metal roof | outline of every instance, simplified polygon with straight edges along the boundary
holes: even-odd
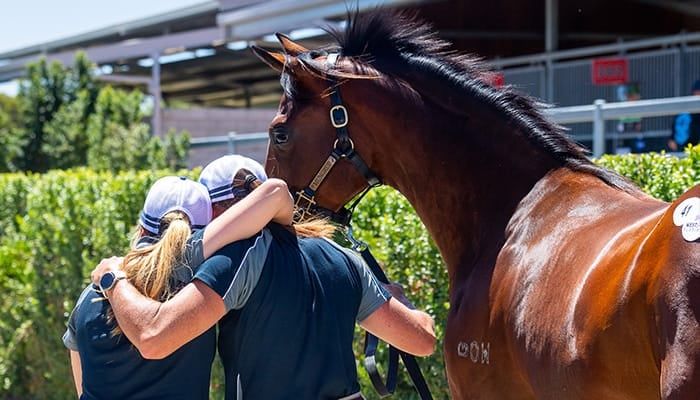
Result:
[[[302,37],[301,41],[311,47],[319,45],[325,33],[311,28],[328,24],[330,18],[342,16],[347,12],[345,0],[290,0],[273,1],[251,0],[221,0],[207,2],[154,16],[116,25],[70,37],[0,54],[0,82],[20,77],[24,74],[26,64],[44,57],[48,60],[71,64],[77,50],[85,51],[89,59],[98,64],[105,74],[101,78],[117,85],[152,85],[151,68],[157,57],[160,63],[160,90],[165,100],[190,102],[205,105],[240,107],[275,103],[279,90],[276,73],[263,65],[247,48],[253,43],[265,46],[277,46],[265,36],[278,30]],[[361,10],[381,5],[386,6],[423,3],[427,0],[363,0],[358,3]],[[239,34],[239,28],[244,28],[245,34]]]

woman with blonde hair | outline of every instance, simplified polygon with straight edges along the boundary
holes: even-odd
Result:
[[[216,343],[215,328],[193,331],[192,340],[163,360],[147,360],[122,333],[119,316],[115,316],[106,298],[109,291],[120,281],[127,281],[143,295],[157,301],[167,301],[190,282],[202,262],[227,243],[246,238],[256,233],[271,221],[286,225],[292,222],[292,202],[285,183],[279,180],[269,180],[256,191],[256,198],[233,206],[211,223],[211,203],[206,187],[187,178],[170,176],[159,179],[148,192],[131,250],[124,258],[121,269],[101,276],[96,285],[91,285],[83,291],[71,315],[63,341],[70,350],[72,367],[78,396],[83,399],[208,399],[210,374]]]
[[[132,284],[120,283],[109,290],[109,300],[124,332],[143,353],[155,358],[167,357],[193,338],[193,332],[209,329],[218,322],[219,331],[218,346],[226,374],[226,400],[269,399],[361,399],[352,344],[356,323],[401,350],[418,355],[428,355],[433,352],[435,341],[433,319],[425,313],[411,308],[398,285],[382,286],[359,256],[325,238],[332,230],[324,221],[317,221],[310,224],[288,227],[273,223],[251,238],[227,245],[202,264],[191,283],[171,299],[161,303],[142,295]],[[202,172],[200,180],[209,190],[213,202],[229,202],[221,207],[223,214],[254,197],[268,181],[258,185],[266,177],[254,173],[255,167],[240,157],[227,156],[210,163]],[[102,261],[94,273],[94,279],[119,269],[120,259]]]

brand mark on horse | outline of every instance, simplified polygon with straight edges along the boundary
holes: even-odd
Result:
[[[457,352],[460,357],[470,359],[474,364],[479,363],[489,365],[490,361],[490,342],[478,342],[474,340],[470,342],[459,342],[457,348]]]

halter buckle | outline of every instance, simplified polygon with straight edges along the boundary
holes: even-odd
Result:
[[[338,129],[346,127],[348,123],[348,113],[346,108],[342,105],[334,105],[330,110],[330,119],[332,124],[334,128]]]

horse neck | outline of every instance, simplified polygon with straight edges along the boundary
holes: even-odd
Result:
[[[403,120],[387,131],[394,138],[401,137],[401,146],[394,143],[391,157],[383,157],[379,172],[387,184],[401,192],[413,206],[435,241],[447,265],[452,282],[468,275],[478,263],[494,261],[505,238],[505,228],[519,202],[546,173],[557,166],[553,159],[534,146],[505,123],[489,118],[492,125],[486,126],[477,121],[467,121],[447,118],[443,115],[438,118],[417,118],[414,122]],[[454,126],[461,126],[463,131],[456,131]],[[408,125],[415,128],[407,130]],[[421,122],[430,121],[429,125]],[[444,121],[437,124],[433,121]]]

